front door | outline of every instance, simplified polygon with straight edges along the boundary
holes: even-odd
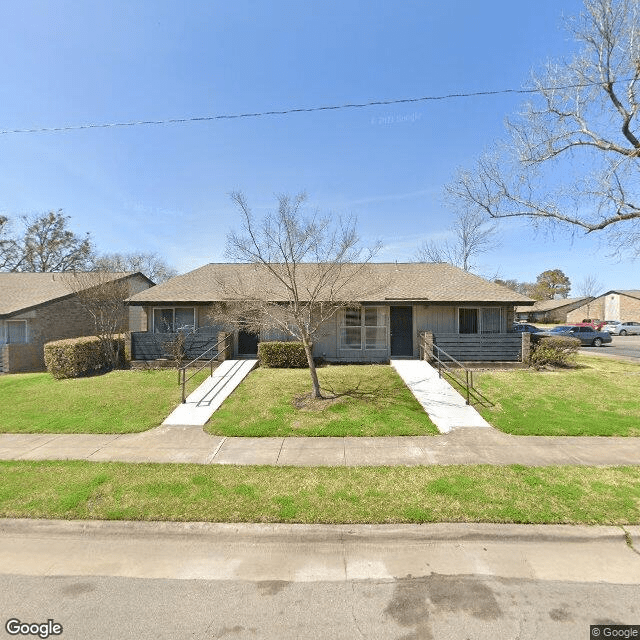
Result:
[[[257,354],[258,340],[258,336],[256,333],[252,333],[242,330],[238,330],[238,355],[251,355],[255,356]]]
[[[413,356],[413,337],[412,314],[412,307],[392,307],[390,309],[390,349],[392,357],[405,356]]]

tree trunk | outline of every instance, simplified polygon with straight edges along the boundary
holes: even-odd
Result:
[[[308,340],[303,338],[302,342],[304,347],[308,362],[309,366],[310,374],[312,382],[312,397],[317,399],[323,397],[321,393],[320,387],[317,375],[315,364],[313,359],[312,350],[312,343],[308,342]]]

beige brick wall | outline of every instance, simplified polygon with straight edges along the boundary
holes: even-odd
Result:
[[[640,299],[627,296],[621,296],[620,307],[621,305],[621,316],[620,320],[624,322],[629,321],[640,321]]]
[[[580,322],[585,318],[590,318],[604,320],[619,320],[623,322],[630,321],[640,321],[640,299],[625,295],[619,295],[619,299],[620,317],[610,318],[605,318],[605,302],[606,296],[601,296],[592,301],[589,305],[584,305],[573,311],[568,314],[567,319],[567,323]]]
[[[581,322],[586,318],[604,320],[604,310],[605,298],[602,296],[568,313],[566,322],[570,324]]]
[[[1,346],[2,351],[1,355],[5,371],[13,373],[40,371],[44,368],[40,358],[38,345],[30,344],[7,344]]]
[[[44,344],[51,341],[95,334],[95,325],[92,316],[74,296],[65,299],[49,303],[19,317],[27,317],[27,325],[28,345],[8,345],[11,349],[8,368],[5,359],[5,369],[10,372],[19,371],[36,371],[45,369],[44,358]],[[146,326],[146,317],[140,308],[132,307],[127,317],[130,324],[131,330],[144,330]],[[130,288],[133,293],[148,287],[148,283],[140,278],[130,281]],[[15,347],[29,347],[29,349],[16,350]],[[21,368],[15,370],[13,363]]]

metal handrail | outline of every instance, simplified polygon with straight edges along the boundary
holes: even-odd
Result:
[[[208,366],[210,366],[210,375],[213,376],[213,361],[217,359],[220,353],[219,345],[226,342],[228,338],[226,337],[220,340],[213,346],[208,349],[195,359],[178,369],[178,385],[182,385],[182,403],[186,403],[186,383],[194,377],[198,373]],[[186,374],[186,369],[201,359],[213,349],[217,349],[215,355],[212,357],[199,368],[193,372],[187,379]]]
[[[473,389],[473,372],[469,369],[465,367],[441,348],[435,344],[433,344],[433,348],[453,362],[461,369],[465,371],[465,378],[464,382],[455,374],[453,369],[446,365],[444,361],[434,353],[433,358],[437,361],[439,377],[442,377],[442,369],[444,368],[449,375],[460,384],[460,386],[464,387],[466,392],[466,404],[470,405],[470,389]]]

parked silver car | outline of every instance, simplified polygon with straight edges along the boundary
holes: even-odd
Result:
[[[576,338],[580,340],[582,346],[593,346],[600,347],[605,343],[612,343],[611,333],[601,331],[596,331],[592,326],[585,326],[569,325],[567,326],[559,326],[549,331],[545,331],[534,334],[536,338],[564,336]]]
[[[627,335],[640,335],[640,322],[634,322],[630,321],[626,322],[616,321],[609,321],[602,327],[602,331],[606,331],[613,335],[618,335],[622,336]]]

